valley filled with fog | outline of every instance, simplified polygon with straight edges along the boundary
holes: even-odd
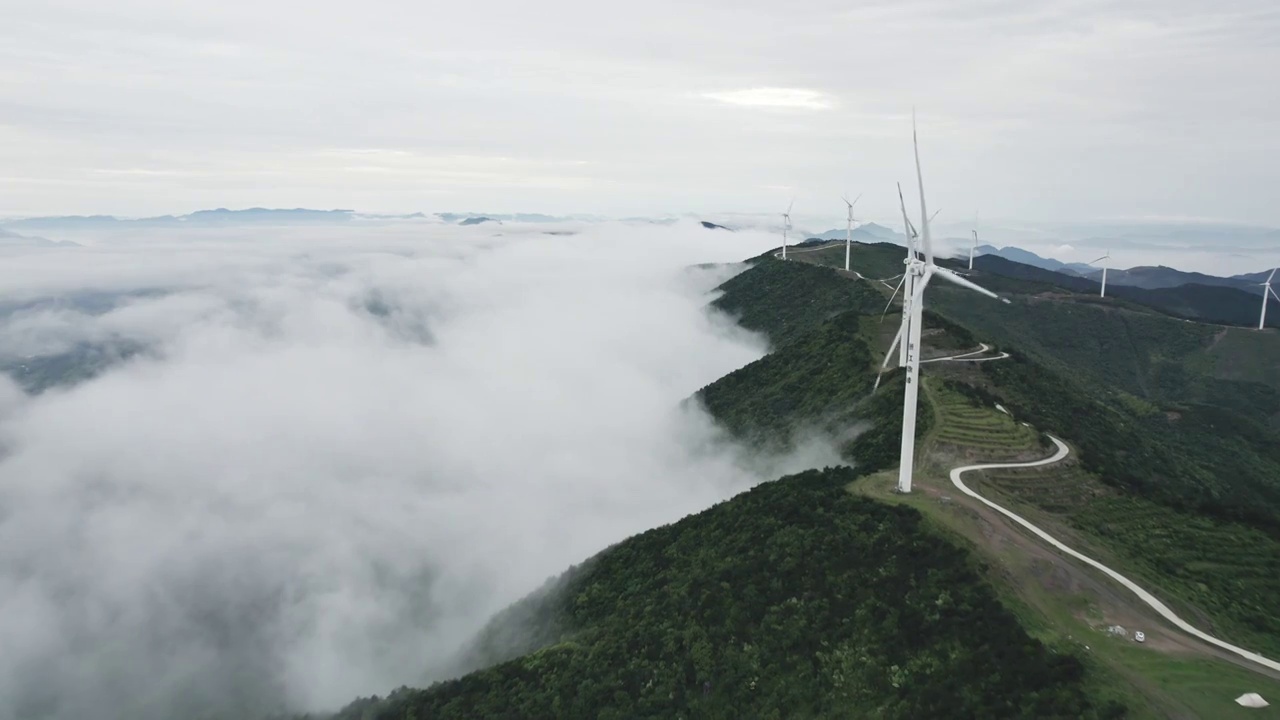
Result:
[[[548,234],[546,225],[449,226],[406,222],[347,226],[161,229],[75,239],[82,247],[6,248],[0,279],[8,290],[0,315],[0,342],[9,376],[0,382],[0,717],[174,717],[193,707],[237,714],[335,708],[354,697],[451,676],[457,652],[489,616],[559,572],[628,535],[681,518],[781,472],[837,462],[820,442],[789,458],[761,458],[726,441],[701,410],[680,403],[703,385],[763,355],[766,343],[705,306],[736,266],[694,267],[701,263],[734,263],[778,244],[772,234],[707,230],[692,221],[669,226],[609,224],[555,228],[572,234]]]

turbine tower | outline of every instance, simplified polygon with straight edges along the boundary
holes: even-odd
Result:
[[[927,210],[918,150],[918,142],[913,115],[913,143],[920,199],[921,226],[919,234],[923,260],[917,253],[911,241],[912,227],[906,216],[905,204],[900,197],[908,233],[908,255],[904,280],[908,291],[904,298],[902,323],[883,363],[887,363],[897,345],[900,350],[900,360],[906,369],[898,492],[910,493],[913,479],[922,320],[924,292],[931,278],[937,276],[962,287],[976,291],[993,298],[1008,301],[946,268],[935,266],[929,224],[931,218]]]
[[[851,237],[852,223],[854,219],[852,213],[853,207],[862,195],[860,193],[852,202],[848,201],[846,197],[841,196],[847,206],[846,252],[844,271],[850,272]]]
[[[1106,284],[1108,267],[1109,263],[1104,263],[1102,276],[1100,297],[1105,297]],[[1104,260],[1110,261],[1111,257],[1108,250],[1105,255],[1090,262],[1089,264],[1091,265]]]
[[[1260,285],[1264,288],[1259,326],[1259,330],[1263,330],[1265,325],[1267,306],[1270,297],[1273,296],[1280,300],[1280,295],[1276,294],[1271,285],[1271,281],[1274,277],[1277,270],[1273,269],[1265,282]]]
[[[783,230],[783,238],[782,259],[786,261],[787,257],[788,233],[791,227],[791,219],[790,214],[794,204],[794,200],[792,200],[788,207],[788,210],[784,213],[782,215],[784,221]]]

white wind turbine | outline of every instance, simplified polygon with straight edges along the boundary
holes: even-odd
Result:
[[[1280,295],[1276,294],[1271,285],[1271,281],[1274,277],[1277,270],[1273,269],[1265,282],[1259,285],[1264,287],[1260,319],[1259,324],[1259,330],[1263,330],[1265,327],[1266,314],[1269,297],[1273,296],[1280,301]]]
[[[788,233],[791,228],[791,218],[790,214],[794,204],[794,200],[792,200],[788,207],[788,210],[784,213],[782,215],[784,221],[783,230],[783,238],[782,259],[786,261],[787,257]]]
[[[900,351],[900,364],[906,366],[906,371],[898,492],[910,493],[913,478],[921,335],[924,292],[931,278],[939,276],[955,284],[1009,303],[1002,298],[946,268],[934,264],[929,222],[931,218],[927,210],[918,150],[918,142],[913,117],[913,143],[919,188],[922,223],[919,234],[924,257],[920,258],[912,241],[914,230],[906,214],[899,187],[900,200],[908,237],[908,254],[904,279],[906,290],[904,297],[902,323],[882,365],[886,366],[896,347]]]
[[[978,242],[978,233],[976,228],[979,224],[978,215],[975,211],[975,218],[974,229],[971,231],[973,236],[969,256],[968,270],[972,271],[976,249]]]
[[[1102,265],[1103,271],[1101,285],[1100,297],[1105,297],[1107,274],[1109,262]],[[1105,255],[1090,262],[1089,264],[1091,265],[1104,260],[1109,261],[1111,257],[1108,250]]]
[[[860,193],[852,202],[848,201],[846,197],[841,196],[847,206],[846,254],[844,268],[846,272],[850,272],[851,240],[851,234],[853,218],[852,211],[853,207],[862,195]]]

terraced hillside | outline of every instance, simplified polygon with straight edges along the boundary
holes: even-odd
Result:
[[[926,391],[937,412],[939,425],[933,436],[934,441],[958,451],[964,459],[976,461],[1014,461],[1042,455],[1044,450],[1040,434],[1028,426],[1016,421],[1006,412],[1002,412],[993,405],[984,403],[965,393],[955,383],[935,382],[926,377]]]
[[[1003,469],[982,472],[973,484],[985,492],[993,491],[996,495],[1022,503],[1030,504],[1052,514],[1069,517],[1084,510],[1092,503],[1102,498],[1116,496],[1115,491],[1101,484],[1071,457],[1059,465],[1049,468]]]

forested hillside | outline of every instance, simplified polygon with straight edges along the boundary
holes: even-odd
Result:
[[[424,690],[403,689],[386,698],[360,700],[338,714],[340,720],[401,720],[405,718],[850,718],[1122,718],[1124,707],[1100,698],[1081,659],[1031,639],[995,596],[963,551],[927,528],[916,511],[867,500],[844,491],[856,472],[840,468],[808,472],[765,484],[697,515],[624,541],[568,572],[549,589],[522,602],[494,622],[535,619],[541,632],[520,657]],[[514,636],[512,627],[492,627],[488,634]]]
[[[1043,429],[1061,434],[1080,446],[1083,462],[1108,482],[1177,507],[1280,530],[1280,439],[1272,421],[1280,412],[1280,389],[1263,382],[1220,377],[1210,354],[1222,330],[1148,313],[1035,298],[1016,298],[1013,304],[996,308],[948,288],[933,289],[943,313],[1016,354],[1013,362],[987,364],[982,368],[1024,416]],[[1247,341],[1237,338],[1236,358],[1252,350]]]
[[[1166,315],[1208,323],[1256,328],[1260,310],[1260,296],[1236,287],[1192,283],[1174,287],[1146,288],[1108,282],[1107,299],[1121,305],[1134,305],[1155,310]],[[1025,282],[1015,290],[1022,292],[1035,292],[1032,283],[1041,285],[1041,291],[1051,291],[1054,287],[1080,294],[1097,295],[1100,291],[1100,283],[1095,280],[1039,268],[992,255],[984,255],[975,259],[975,269],[985,276],[979,280],[993,289],[1010,287],[1006,280],[993,280],[989,276]],[[1280,327],[1280,303],[1273,299],[1269,301],[1268,327]]]
[[[884,304],[881,296],[865,284],[850,282],[830,269],[810,264],[767,260],[760,262],[720,286],[721,296],[712,303],[714,307],[736,318],[741,326],[767,335],[775,347],[782,346],[837,314],[852,310],[865,313],[877,312]]]

